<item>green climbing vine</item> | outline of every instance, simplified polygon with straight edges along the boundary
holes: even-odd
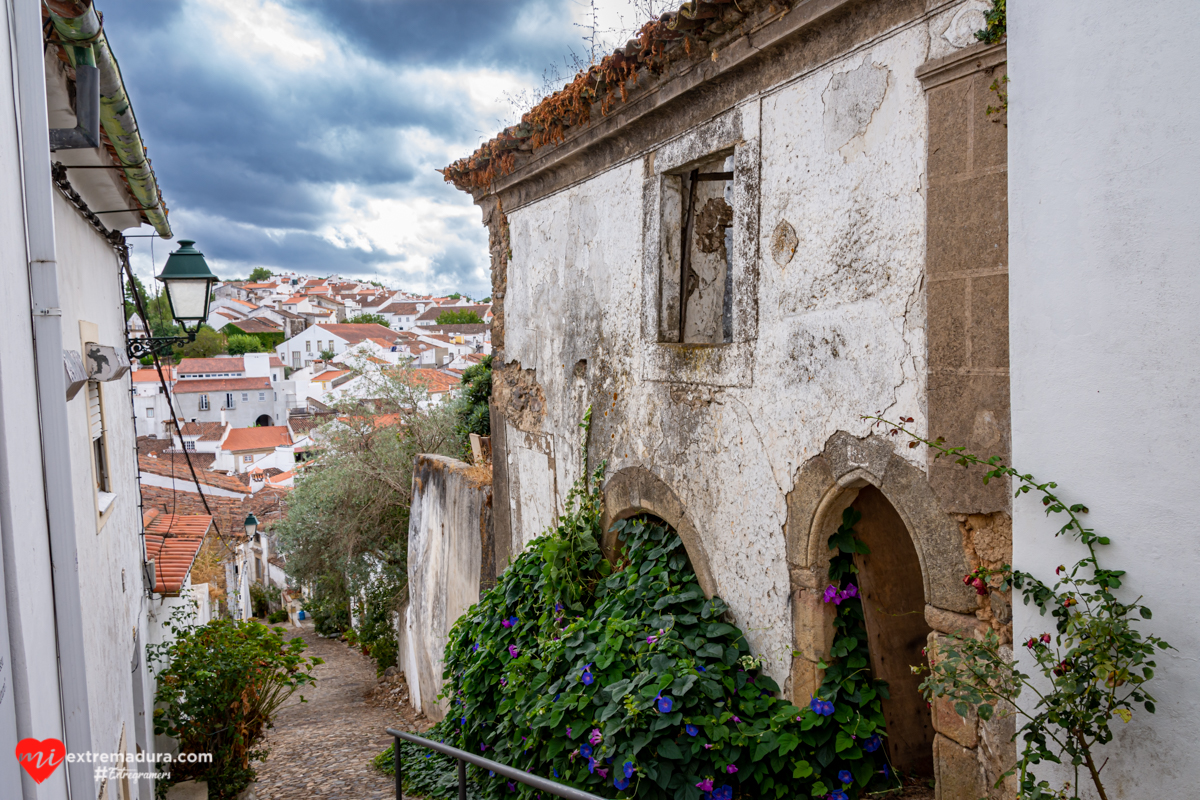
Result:
[[[576,483],[559,524],[530,545],[452,629],[445,651],[445,687],[450,713],[429,735],[489,758],[607,796],[716,800],[749,797],[849,800],[899,785],[885,761],[883,705],[887,685],[871,678],[863,613],[855,578],[854,554],[867,552],[852,530],[858,514],[849,510],[829,543],[832,554],[825,600],[836,609],[835,636],[820,689],[802,708],[785,701],[741,631],[727,620],[728,607],[719,597],[705,598],[678,534],[655,519],[639,517],[615,524],[622,551],[611,563],[600,550],[603,464]],[[532,789],[472,769],[472,791],[483,797],[532,796]],[[424,791],[453,785],[437,775],[437,759],[401,748],[407,775],[410,758]]]

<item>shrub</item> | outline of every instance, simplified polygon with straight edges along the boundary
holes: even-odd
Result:
[[[287,622],[289,618],[288,612],[284,609],[280,609],[269,614],[267,618],[268,622],[272,624]]]
[[[250,763],[267,755],[259,745],[278,708],[296,691],[316,681],[310,672],[322,659],[302,656],[306,643],[297,637],[285,642],[282,628],[270,628],[254,621],[214,620],[199,628],[190,623],[195,611],[184,606],[171,617],[172,640],[147,647],[150,661],[162,667],[158,674],[154,721],[155,733],[177,739],[181,753],[212,753],[212,763],[178,763],[171,765],[171,778],[158,784],[162,791],[175,782],[190,779],[207,780],[211,798],[231,798],[252,782],[256,774]]]
[[[456,410],[455,433],[463,439],[463,457],[469,460],[471,455],[469,434],[473,433],[483,436],[490,436],[490,417],[489,400],[492,390],[492,370],[493,356],[487,354],[478,364],[468,367],[463,373],[461,380],[464,389]]]
[[[849,511],[833,537],[828,600],[837,603],[837,634],[822,687],[804,710],[778,698],[779,688],[752,653],[741,630],[723,620],[727,607],[719,597],[705,599],[677,533],[649,519],[627,520],[617,525],[625,553],[611,570],[599,547],[602,467],[573,488],[558,528],[533,542],[452,629],[445,651],[445,697],[451,698],[451,712],[433,734],[461,748],[598,793],[651,798],[830,797],[843,800],[895,784],[884,758],[881,699],[887,697],[886,684],[870,679],[861,602],[853,585],[853,554],[867,549],[854,535],[855,512]],[[496,799],[513,790],[530,797],[534,792],[475,774],[482,795]]]
[[[439,314],[436,320],[436,325],[475,324],[481,324],[483,320],[476,311],[468,309],[454,309],[444,311]]]

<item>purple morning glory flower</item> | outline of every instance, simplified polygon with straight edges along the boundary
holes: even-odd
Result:
[[[703,792],[711,792],[713,789],[713,783],[711,778],[706,778],[695,784],[695,786]]]
[[[603,739],[603,735],[598,728],[593,728],[589,737],[589,742],[594,745],[600,744]]]
[[[586,758],[590,758],[592,756],[593,750],[592,746],[588,743],[584,743],[579,747],[579,751],[582,756]]]
[[[634,774],[635,768],[633,762],[627,761],[623,766],[623,771],[626,778],[630,777]]]
[[[837,587],[831,583],[824,591],[823,595],[823,599],[825,603],[833,602],[837,602],[839,592]]]
[[[881,739],[876,733],[863,742],[862,748],[867,752],[875,752],[881,745]]]
[[[594,677],[590,671],[586,671],[582,674],[581,681],[586,685],[591,685],[594,681]]]
[[[845,590],[841,592],[842,599],[847,599],[855,597],[859,594],[856,585],[850,584]]]
[[[693,724],[686,724],[685,729],[686,733],[691,736],[697,736],[699,731],[697,726]]]
[[[843,791],[839,789],[833,792],[829,796],[830,800],[848,800],[847,794]]]
[[[673,706],[673,699],[669,696],[663,696],[660,694],[656,699],[657,703],[657,707],[660,713],[671,713]]]
[[[566,734],[569,738],[572,734],[572,730],[570,727],[566,727]]]
[[[495,776],[495,772],[493,770],[489,770],[489,777],[493,777]]]
[[[473,652],[477,652],[479,650],[479,646],[478,642],[477,642],[473,644]]]
[[[594,773],[597,765],[596,759],[592,757],[589,757],[588,762],[588,770],[590,774]]]
[[[484,743],[480,743],[480,748],[481,752],[485,752],[487,749],[488,745]]]
[[[514,781],[507,781],[507,787],[509,792],[516,792],[516,787]]]
[[[517,658],[519,654],[518,648],[514,645],[509,644],[508,649],[511,658]]]
[[[658,637],[654,635],[648,635],[646,640],[648,644],[653,644],[657,642]]]
[[[702,666],[697,664],[696,669],[700,672],[706,672],[706,669]]]
[[[732,787],[728,785],[722,785],[722,786],[714,790],[712,794],[713,800],[732,800],[733,791]]]
[[[830,701],[823,701],[823,716],[830,716],[834,714],[836,709],[834,704]]]
[[[731,764],[726,767],[727,774],[734,774],[738,772],[738,768],[735,764]]]
[[[838,780],[843,784],[850,784],[853,780],[853,776],[849,770],[841,770],[838,774]]]
[[[515,627],[518,623],[518,619],[515,615],[509,618],[510,627]]]
[[[563,605],[560,603],[556,603],[555,608],[555,612],[560,613],[560,615],[563,610]]]
[[[601,778],[606,779],[608,775],[608,769],[604,768],[597,768],[595,771]]]
[[[503,677],[500,679],[500,683],[501,687],[505,687],[507,686],[507,682],[506,678]]]
[[[505,618],[507,619],[503,619],[501,623],[503,628],[511,628],[513,624],[512,620]]]
[[[735,715],[731,717],[732,721],[736,723],[741,723],[741,721],[739,717]]]
[[[560,776],[556,768],[552,768],[552,773],[555,778],[559,778]]]
[[[614,777],[614,786],[619,790],[623,790],[627,788],[630,782],[628,777],[618,775]]]

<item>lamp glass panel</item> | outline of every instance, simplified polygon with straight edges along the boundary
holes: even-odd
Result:
[[[199,322],[205,320],[209,301],[209,280],[168,279],[165,282],[173,315],[179,321]]]

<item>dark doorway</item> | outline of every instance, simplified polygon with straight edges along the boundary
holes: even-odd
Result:
[[[264,414],[258,417],[255,422],[256,426],[272,426],[273,424],[272,418],[268,415]]]
[[[926,663],[922,652],[931,629],[924,618],[925,603],[921,566],[908,530],[895,509],[877,488],[869,486],[860,491],[852,506],[863,516],[855,528],[859,538],[870,548],[870,554],[856,556],[874,677],[889,682],[890,698],[882,703],[888,734],[886,741],[892,766],[906,773],[932,777],[933,773],[932,747],[934,734],[930,711],[918,688],[923,676],[912,673],[911,666]]]

